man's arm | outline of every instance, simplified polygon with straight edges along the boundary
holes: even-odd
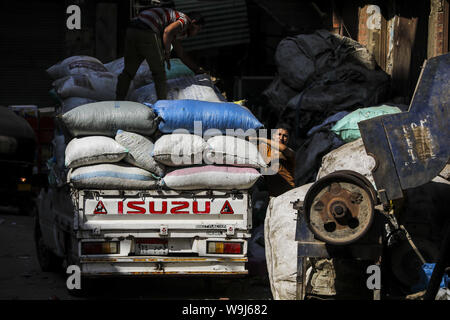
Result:
[[[273,148],[276,149],[281,152],[287,157],[294,157],[295,159],[295,154],[293,150],[288,147],[288,146],[281,143],[276,144],[273,140],[261,137],[249,137],[250,142],[251,141],[255,141],[256,140],[267,144]]]
[[[197,65],[194,61],[184,50],[179,40],[174,40],[173,44],[174,50],[181,61],[195,73],[197,74],[200,73],[205,73],[205,70]]]
[[[165,28],[163,35],[163,42],[165,53],[165,59],[168,65],[169,70],[170,68],[170,49],[172,44],[175,40],[178,33],[182,31],[182,25],[179,21],[175,21]],[[174,45],[174,50],[175,48],[175,43]]]

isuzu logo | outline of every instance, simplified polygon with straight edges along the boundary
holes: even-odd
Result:
[[[135,201],[117,201],[117,213],[120,214],[211,214],[211,200],[203,201],[191,201],[169,200],[149,201],[137,200]],[[225,201],[220,212],[214,212],[212,213],[229,214],[234,214],[234,211],[229,201]],[[107,210],[105,205],[102,201],[98,201],[93,213],[96,214],[106,214]]]

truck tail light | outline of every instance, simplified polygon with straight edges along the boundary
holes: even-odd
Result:
[[[243,243],[241,242],[208,242],[207,247],[207,253],[212,254],[242,254],[243,250]]]
[[[115,254],[119,253],[119,242],[83,242],[82,244],[81,253],[84,255],[109,254]]]

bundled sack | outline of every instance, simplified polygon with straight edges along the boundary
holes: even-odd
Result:
[[[77,138],[72,139],[67,146],[65,153],[65,166],[69,168],[74,168],[101,163],[112,163],[121,161],[127,154],[128,150],[113,139],[109,137],[101,136],[87,136],[89,137]]]
[[[86,98],[76,97],[71,97],[64,99],[61,103],[62,109],[62,113],[65,113],[81,105],[97,102],[96,100]]]
[[[202,137],[196,135],[186,134],[172,134],[161,136],[155,143],[152,155],[157,161],[168,166],[185,166],[202,163],[204,152],[209,149],[209,147]]]
[[[70,75],[59,79],[53,82],[53,85],[57,93],[61,98],[78,97],[101,101],[108,100],[114,100],[116,95],[115,91],[117,83],[117,78],[114,74],[107,72],[90,72],[90,73]]]
[[[207,153],[206,158],[212,164],[221,164],[259,168],[266,168],[267,165],[259,152],[257,147],[254,144],[243,139],[231,136],[216,136],[207,140],[207,144],[211,147],[211,151]]]
[[[307,184],[289,191],[275,198],[271,198],[266,214],[264,225],[264,231],[265,247],[267,266],[272,294],[275,300],[292,300],[296,299],[297,280],[297,262],[298,244],[295,240],[296,229],[297,211],[292,207],[292,202],[297,200],[304,201],[305,196],[312,184]]]
[[[191,133],[202,134],[207,130],[211,129],[215,129],[225,135],[227,129],[241,129],[245,131],[252,129],[256,130],[264,126],[249,110],[235,103],[223,103],[189,100],[160,100],[151,106],[162,119],[159,125],[159,130],[164,133],[170,133],[177,129],[183,128],[187,130]],[[194,121],[201,122],[201,127],[195,131]],[[200,129],[201,132],[195,132]]]
[[[166,77],[168,80],[183,77],[189,76],[193,76],[195,73],[182,63],[180,59],[175,58],[170,60],[171,67],[170,70],[166,68]],[[133,80],[135,88],[139,88],[154,81],[153,80],[152,74],[147,62],[144,60],[139,67]],[[104,65],[107,70],[117,76],[123,71],[124,65],[124,59],[123,57],[108,63]]]
[[[68,175],[68,182],[78,189],[117,189],[121,190],[136,189],[153,189],[157,187],[157,178],[151,173],[142,169],[126,164],[119,163],[115,164],[100,164],[89,166],[80,167],[75,169],[71,169]]]
[[[167,81],[167,100],[175,100],[188,99],[205,101],[216,102],[227,101],[215,88],[209,76],[205,75],[198,75],[196,76],[188,76]],[[144,102],[152,104],[158,100],[154,82],[139,88],[131,93],[130,94],[130,100],[143,103]]]
[[[169,173],[161,180],[160,184],[171,189],[178,190],[203,190],[207,189],[216,190],[246,190],[251,188],[261,175],[257,170],[253,168],[226,166],[220,166],[206,165],[208,166],[203,166],[184,168],[175,170]]]
[[[62,115],[62,120],[65,126],[70,132],[74,136],[104,135],[114,137],[119,129],[138,133],[149,136],[155,132],[158,120],[154,111],[150,108],[142,104],[126,101],[104,101],[82,105]]]
[[[128,154],[125,156],[124,161],[133,165],[141,168],[155,174],[161,178],[164,174],[165,167],[156,161],[152,156],[154,145],[152,141],[146,137],[135,133],[118,130],[115,139],[117,142],[128,150]]]
[[[382,106],[364,108],[358,109],[352,112],[337,122],[331,129],[334,132],[345,142],[350,142],[360,138],[361,136],[358,125],[359,122],[379,116],[387,114],[401,113],[401,109],[397,107],[393,106],[385,105],[380,105]]]
[[[372,170],[376,164],[375,159],[367,154],[362,140],[361,138],[346,144],[326,154],[322,159],[322,164],[318,172],[316,180],[326,176],[327,175],[339,170],[351,170],[359,173],[368,179],[376,189],[375,183],[372,174]]]
[[[93,57],[87,56],[72,56],[61,61],[47,69],[46,71],[52,79],[56,80],[57,79],[76,74],[85,74],[91,72],[106,72],[107,70],[100,60]]]

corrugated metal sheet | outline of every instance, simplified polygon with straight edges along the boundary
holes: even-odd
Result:
[[[183,40],[183,48],[187,51],[227,46],[249,42],[249,30],[247,14],[247,9],[245,0],[224,0],[220,1],[190,0],[175,0],[175,6],[177,10],[186,13],[194,11],[198,11],[204,16],[206,23],[201,32],[194,37]]]

